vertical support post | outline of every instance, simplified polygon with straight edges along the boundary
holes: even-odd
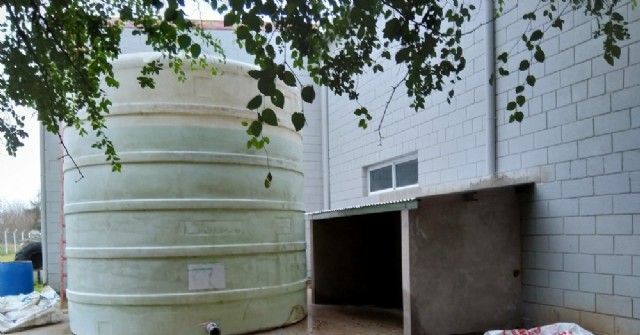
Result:
[[[14,249],[14,253],[17,253],[17,241],[16,234],[18,230],[16,228],[13,233],[13,239]]]
[[[311,220],[309,220],[310,229],[309,244],[310,251],[311,281],[311,288],[312,286],[311,295],[311,304],[315,304],[315,286],[316,282],[315,273],[314,263],[315,265],[314,258],[313,238],[314,232],[314,222],[312,218]]]
[[[410,233],[409,210],[406,209],[401,211],[401,252],[402,262],[401,266],[402,270],[403,318],[403,335],[411,335],[411,316],[412,312],[411,299],[410,261]]]
[[[4,234],[5,251],[5,254],[7,254],[9,253],[8,242],[8,234],[9,228],[5,229]]]
[[[486,156],[487,176],[493,177],[496,172],[496,84],[495,79],[493,85],[485,84],[486,104],[487,111],[485,128],[486,138]],[[486,23],[485,30],[485,53],[486,61],[485,65],[486,69],[486,83],[489,83],[491,76],[495,74],[495,9],[493,0],[486,0],[483,4],[485,12]]]
[[[61,180],[62,186],[61,191],[60,218],[60,241],[59,245],[60,251],[60,292],[61,302],[64,303],[66,296],[66,281],[67,273],[65,272],[66,254],[66,240],[64,208],[64,167],[64,156],[60,159],[61,169]],[[62,140],[62,136],[60,139]]]

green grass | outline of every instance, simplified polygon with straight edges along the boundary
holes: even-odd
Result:
[[[0,255],[0,262],[5,262],[14,261],[15,257],[15,254],[12,253],[8,254],[4,254],[4,249],[3,251]]]

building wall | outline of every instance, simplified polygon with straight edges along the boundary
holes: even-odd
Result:
[[[60,248],[62,237],[60,228],[62,215],[63,182],[62,169],[62,163],[63,151],[58,136],[44,131],[41,141],[41,152],[43,160],[41,163],[42,170],[42,183],[43,187],[42,196],[42,212],[43,254],[44,270],[46,273],[46,280],[49,285],[59,292],[61,285],[61,258]]]
[[[390,64],[383,75],[364,74],[360,79],[361,103],[373,111],[374,117],[370,127],[364,131],[357,128],[357,118],[351,114],[356,105],[334,95],[329,99],[330,183],[331,208],[337,208],[359,204],[531,181],[535,183],[530,193],[522,196],[521,208],[524,320],[526,325],[561,321],[576,322],[598,333],[636,334],[640,324],[640,9],[632,10],[629,0],[618,8],[628,21],[632,39],[622,43],[622,56],[612,67],[603,60],[602,39],[592,40],[596,21],[570,9],[564,15],[564,31],[547,30],[543,44],[547,59],[544,64],[534,64],[530,70],[539,78],[534,88],[524,91],[529,100],[524,108],[525,118],[521,124],[508,122],[507,101],[515,97],[514,87],[524,81],[524,75],[516,73],[497,81],[496,159],[497,175],[489,176],[486,167],[485,91],[486,87],[484,28],[480,27],[462,39],[468,66],[455,86],[456,97],[448,105],[443,94],[428,97],[426,109],[416,113],[410,109],[407,97],[398,91],[391,102],[381,130],[382,138],[375,132],[392,85],[399,81],[403,69]],[[371,195],[367,194],[366,170],[368,166],[416,152],[419,162],[419,186],[404,190]],[[540,2],[511,2],[495,23],[495,53],[510,51],[510,68],[514,71],[521,59],[531,57],[518,42],[528,23],[521,16]],[[481,13],[468,26],[474,27],[483,22]]]
[[[518,253],[520,249],[517,197],[516,190],[509,187],[464,195],[458,194],[430,197],[420,200],[419,208],[409,212],[409,241],[411,312],[411,334],[480,334],[489,329],[512,329],[520,326],[520,258]]]
[[[485,30],[481,28],[463,37],[467,65],[461,74],[461,80],[453,86],[456,95],[449,104],[446,100],[446,93],[436,93],[427,98],[425,109],[418,112],[409,107],[411,100],[406,96],[404,83],[391,97],[392,86],[399,83],[407,70],[391,61],[384,64],[385,70],[382,74],[365,73],[357,80],[361,103],[368,108],[373,117],[367,129],[358,128],[358,119],[351,113],[359,106],[346,97],[331,95],[329,99],[329,145],[331,209],[364,203],[390,200],[420,194],[436,193],[452,188],[454,184],[469,184],[486,175],[485,104],[485,85],[486,81],[484,46]],[[367,167],[412,154],[417,155],[419,167],[419,187],[399,192],[367,196]],[[468,26],[473,27],[482,24],[483,15],[476,15]],[[382,122],[385,107],[388,101],[388,109]]]
[[[507,98],[512,98],[514,86],[523,78],[515,75],[499,80],[497,88],[497,167],[499,172],[508,176],[526,174],[537,178],[533,193],[523,202],[523,298],[526,321],[533,323],[563,321],[577,322],[594,332],[610,334],[636,334],[640,328],[640,192],[640,21],[640,10],[631,10],[628,2],[618,9],[629,21],[632,40],[623,43],[621,58],[612,67],[603,60],[602,40],[593,40],[592,33],[596,26],[594,20],[579,12],[571,12],[564,16],[565,26],[562,33],[550,30],[545,37],[546,62],[531,69],[539,77],[534,89],[525,91],[530,97],[523,124],[509,124],[505,108]],[[527,8],[521,5],[497,21],[496,32],[497,54],[510,49],[527,24],[520,19]],[[514,60],[526,56],[518,52]]]

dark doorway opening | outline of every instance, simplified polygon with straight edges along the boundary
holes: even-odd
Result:
[[[313,299],[316,304],[356,305],[366,305],[387,308],[402,308],[402,276],[401,219],[399,210],[380,213],[316,220],[312,221],[313,269]]]

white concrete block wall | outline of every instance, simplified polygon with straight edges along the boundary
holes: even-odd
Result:
[[[43,197],[44,210],[42,214],[42,222],[46,229],[46,233],[43,239],[43,254],[46,253],[45,257],[46,261],[44,265],[46,273],[46,281],[54,289],[59,291],[61,286],[61,263],[60,244],[62,237],[60,228],[62,215],[62,198],[63,194],[62,167],[61,158],[63,154],[57,135],[45,132],[42,142],[45,146],[42,148],[44,161],[43,181],[44,189],[42,193]]]
[[[437,93],[427,99],[426,108],[417,112],[409,107],[411,101],[406,94],[406,87],[402,84],[391,98],[392,86],[397,84],[406,72],[393,61],[385,63],[385,72],[376,74],[368,71],[358,78],[359,101],[368,108],[373,117],[366,131],[358,127],[358,118],[352,113],[358,106],[346,97],[331,95],[329,99],[329,143],[331,208],[336,208],[385,200],[389,197],[394,198],[432,192],[449,183],[468,183],[486,175],[485,104],[485,84],[488,78],[485,71],[484,30],[481,28],[463,37],[467,67],[461,74],[462,80],[457,83],[454,88],[456,94],[449,105],[446,100],[446,93]],[[419,187],[406,190],[399,196],[393,192],[368,196],[367,167],[408,155],[416,155],[418,159]],[[475,15],[469,27],[482,25],[482,13]],[[379,134],[377,133],[386,103],[391,99],[390,103]]]
[[[523,123],[508,123],[507,101],[515,96],[514,87],[524,81],[524,75],[515,72],[499,80],[496,86],[497,118],[497,181],[535,181],[532,192],[522,203],[523,320],[528,324],[563,321],[576,322],[599,334],[637,334],[640,325],[640,10],[631,10],[628,0],[619,9],[629,22],[632,40],[623,42],[621,58],[612,67],[602,59],[602,40],[593,40],[594,20],[579,12],[567,12],[563,31],[547,30],[544,43],[547,60],[543,65],[532,65],[531,71],[538,79],[535,88],[524,91],[528,98]],[[375,118],[367,130],[357,129],[357,118],[350,113],[357,107],[344,97],[331,96],[329,104],[330,192],[332,208],[399,198],[457,191],[492,183],[485,168],[484,77],[483,30],[479,30],[464,40],[468,66],[455,88],[456,96],[449,105],[440,93],[428,98],[426,110],[415,113],[409,109],[407,96],[399,93],[394,97],[382,128],[382,142],[376,132],[382,109],[389,96],[390,88],[402,75],[401,69],[392,65],[382,75],[364,74],[359,80],[360,102],[369,108]],[[416,152],[419,160],[419,188],[372,196],[367,195],[366,170],[368,166]],[[515,68],[523,57],[531,57],[522,45],[514,47],[527,25],[521,18],[531,5],[540,3],[510,1],[504,14],[496,22],[496,54],[511,50],[511,69]]]
[[[640,14],[638,10],[632,11],[628,2],[619,9],[629,21],[632,40],[623,43],[622,55],[613,67],[606,64],[602,57],[602,40],[592,41],[595,21],[578,12],[567,13],[564,31],[545,41],[546,63],[532,67],[538,78],[537,86],[524,92],[530,97],[522,124],[510,124],[505,109],[507,98],[513,97],[514,78],[503,78],[498,81],[497,170],[508,177],[527,173],[537,181],[530,199],[523,204],[523,273],[525,321],[530,324],[561,321],[576,322],[599,334],[636,334],[640,327],[640,279],[638,267],[640,263],[640,190],[637,182],[640,166],[640,130],[637,123],[640,101]],[[519,19],[523,13],[522,8],[516,8],[517,15],[505,15],[497,21],[496,37],[511,33],[513,40],[524,31],[526,23]],[[496,54],[510,49],[514,42],[509,39],[498,39]],[[512,55],[514,67],[525,54]]]

